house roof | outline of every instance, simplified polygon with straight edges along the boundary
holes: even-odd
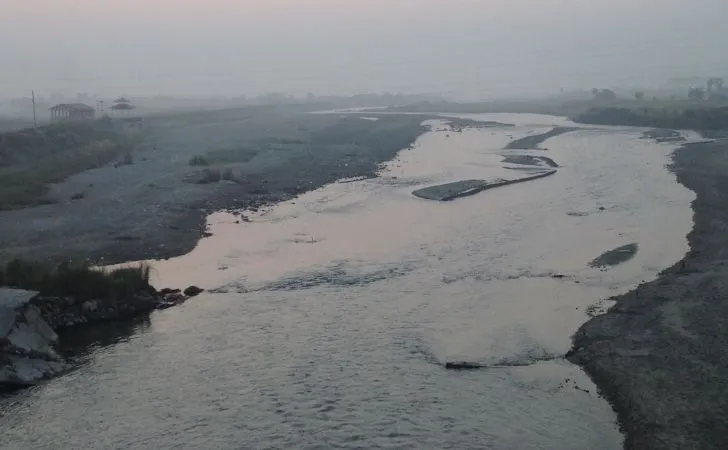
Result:
[[[68,104],[59,104],[51,107],[50,110],[63,110],[77,112],[90,112],[95,111],[93,107],[87,105],[82,103],[70,103]]]

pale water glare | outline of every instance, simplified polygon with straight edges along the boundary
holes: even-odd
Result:
[[[151,321],[87,350],[79,370],[1,401],[5,415],[0,446],[21,448],[372,448],[619,449],[622,443],[613,412],[581,370],[562,359],[572,336],[592,308],[606,306],[602,300],[630,289],[681,258],[688,248],[685,236],[692,226],[690,204],[694,197],[666,169],[673,146],[642,139],[638,129],[588,128],[552,138],[540,145],[548,150],[502,150],[511,140],[569,123],[550,116],[487,115],[467,117],[514,123],[516,127],[448,130],[438,121],[408,149],[383,167],[379,178],[330,185],[246,217],[221,212],[210,217],[212,235],[187,256],[154,263],[157,287],[183,287],[193,283],[210,290],[180,307],[152,314]],[[506,153],[548,155],[560,165],[555,176],[487,191],[446,204],[415,198],[410,192],[426,185],[471,178],[515,178],[521,173],[501,161]],[[607,271],[587,265],[603,252],[632,242],[640,245],[634,258]],[[442,366],[449,361],[467,361],[485,366],[473,371],[449,371]]]

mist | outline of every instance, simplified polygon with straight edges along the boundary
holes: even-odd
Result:
[[[128,95],[222,96],[253,95],[274,91],[295,94],[347,94],[365,92],[437,92],[460,100],[536,94],[597,86],[634,85],[655,86],[670,77],[726,74],[728,69],[722,48],[728,37],[720,19],[728,16],[728,3],[717,0],[698,0],[688,4],[678,0],[481,0],[376,0],[340,2],[335,0],[153,1],[131,0],[5,0],[0,23],[0,51],[4,62],[0,80],[0,96],[11,97],[35,92],[72,94],[83,92],[109,96],[124,93]]]

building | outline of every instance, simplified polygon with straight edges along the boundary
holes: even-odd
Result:
[[[87,120],[95,118],[95,110],[93,107],[80,103],[73,103],[71,104],[60,104],[50,107],[51,116],[51,120],[64,120],[68,119],[73,120]]]

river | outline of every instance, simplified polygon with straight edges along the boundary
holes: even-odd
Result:
[[[692,223],[691,194],[665,169],[674,146],[640,138],[641,130],[626,128],[587,128],[546,140],[544,150],[502,151],[510,140],[570,124],[562,118],[533,115],[491,114],[467,117],[516,124],[513,128],[486,128],[449,132],[438,123],[383,168],[380,178],[333,184],[251,215],[249,223],[225,212],[209,217],[212,234],[187,256],[153,263],[158,287],[196,284],[210,290],[177,308],[153,313],[149,320],[91,330],[77,356],[83,364],[63,377],[0,399],[1,448],[249,448],[618,449],[623,444],[614,413],[582,371],[562,358],[570,346],[570,337],[589,316],[610,305],[603,300],[631,289],[683,257]],[[410,192],[426,185],[472,178],[514,177],[519,173],[501,160],[508,153],[545,155],[560,164],[556,175],[443,203],[415,198]],[[588,263],[603,252],[632,242],[640,245],[634,259],[609,269],[590,268]],[[477,363],[484,368],[466,371],[445,370],[448,361]]]

